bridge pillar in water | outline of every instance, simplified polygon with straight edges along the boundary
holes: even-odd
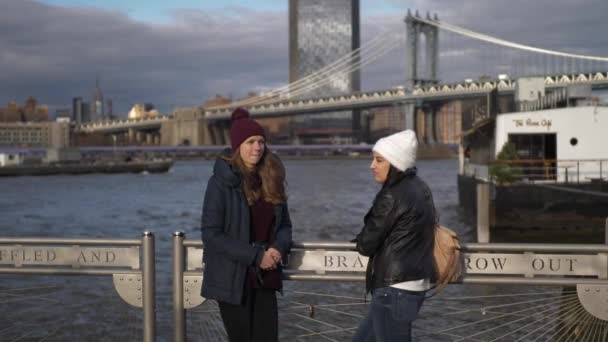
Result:
[[[216,145],[224,145],[229,144],[230,140],[229,132],[230,122],[231,121],[225,120],[223,121],[219,121],[215,122],[214,127],[215,146]]]
[[[139,144],[143,142],[143,132],[139,131],[136,131],[135,134],[135,140],[136,144]]]
[[[209,124],[208,127],[211,137],[211,143],[214,145],[224,145],[228,144],[230,140],[229,135],[229,129],[230,121],[216,121]]]
[[[218,140],[217,136],[216,127],[216,123],[214,122],[208,122],[207,125],[207,129],[209,133],[209,138],[211,146],[212,145],[218,145],[217,140]]]
[[[231,122],[227,121],[222,125],[223,140],[223,144],[230,144],[230,123]]]
[[[195,107],[189,108],[180,108],[174,111],[172,120],[162,122],[161,129],[161,144],[167,146],[191,146],[208,145],[209,135],[208,123],[202,108]]]
[[[410,129],[418,133],[416,127],[416,105],[413,103],[407,103],[405,104],[404,105],[405,119],[404,121],[405,125],[404,129]]]
[[[127,134],[127,138],[128,144],[133,144],[137,141],[134,140],[136,139],[135,135],[136,131],[132,128],[129,128]]]
[[[209,129],[211,132],[211,138],[213,142],[213,145],[223,145],[224,143],[224,136],[222,132],[222,128],[220,127],[221,123],[222,122],[214,122],[209,125]]]
[[[436,135],[435,124],[436,117],[435,108],[431,107],[430,107],[425,111],[424,116],[425,114],[424,126],[426,142],[431,144],[437,142]]]

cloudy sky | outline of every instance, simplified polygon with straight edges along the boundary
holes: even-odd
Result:
[[[133,103],[153,102],[162,112],[169,112],[175,107],[199,105],[206,99],[218,94],[240,97],[251,91],[269,90],[284,85],[288,77],[288,43],[287,0],[40,0],[0,0],[0,108],[12,99],[20,103],[30,94],[53,109],[69,108],[72,96],[80,96],[90,100],[98,74],[104,94],[113,99],[116,113],[123,116]],[[442,20],[496,37],[545,48],[608,57],[607,29],[608,0],[470,0],[464,1],[442,0],[361,0],[362,45],[379,34],[404,36],[403,18],[408,8],[436,12]],[[506,73],[522,72],[521,62],[544,65],[547,72],[564,62],[524,55],[447,34],[440,36],[442,46],[441,79],[456,79],[500,72],[495,65],[502,65]],[[363,69],[363,88],[367,90],[388,88],[402,84],[405,79],[405,53],[402,45]],[[608,70],[608,64],[595,63],[585,67]]]

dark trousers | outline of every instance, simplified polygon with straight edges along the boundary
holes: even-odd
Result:
[[[425,291],[419,292],[407,291],[391,287],[385,287],[372,290],[372,297],[368,312],[366,316],[360,324],[352,342],[411,342],[411,337],[412,323],[416,318],[424,299]]]
[[[230,342],[271,342],[278,341],[278,313],[276,295],[276,291],[272,289],[253,289],[248,286],[245,286],[243,305],[234,305],[222,302],[218,302],[221,316]]]

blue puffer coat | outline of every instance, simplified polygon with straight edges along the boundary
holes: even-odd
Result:
[[[208,180],[203,206],[201,228],[204,247],[203,260],[205,264],[203,275],[203,283],[201,293],[203,297],[237,305],[241,303],[247,270],[249,266],[258,267],[263,257],[264,249],[259,246],[255,246],[250,243],[250,216],[249,207],[242,188],[240,173],[221,157],[216,160],[212,177]],[[274,243],[270,246],[276,248],[285,258],[290,250],[292,238],[292,227],[287,204],[275,205]]]

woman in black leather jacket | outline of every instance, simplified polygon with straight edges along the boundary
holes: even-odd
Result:
[[[424,299],[425,292],[429,289],[434,278],[433,252],[435,217],[435,212],[431,191],[424,181],[417,176],[415,164],[417,145],[416,135],[412,130],[406,130],[381,139],[374,146],[371,167],[375,180],[383,186],[375,197],[372,207],[364,218],[364,227],[355,239],[359,253],[369,257],[366,276],[366,290],[373,294],[368,313],[360,325],[353,340],[357,342],[370,341],[411,341],[411,328]]]

